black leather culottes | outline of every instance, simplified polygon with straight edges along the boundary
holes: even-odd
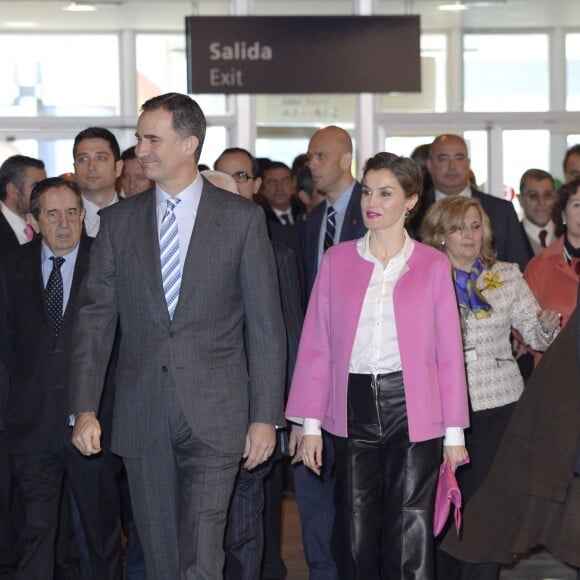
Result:
[[[433,519],[434,499],[441,456],[441,438],[415,443],[409,442],[405,396],[401,372],[381,375],[350,374],[348,388],[348,438],[335,437],[336,513],[333,535],[333,550],[340,576],[343,580],[431,580],[434,576],[433,565]]]

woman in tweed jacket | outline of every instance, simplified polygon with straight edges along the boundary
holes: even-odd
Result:
[[[514,327],[522,336],[526,344],[535,350],[544,351],[555,337],[560,325],[560,315],[550,310],[541,310],[533,294],[524,280],[516,264],[497,261],[492,245],[492,234],[489,220],[477,199],[458,196],[451,196],[434,204],[424,218],[422,229],[422,241],[445,252],[452,263],[455,287],[460,313],[471,410],[471,428],[465,431],[466,445],[470,452],[471,463],[457,471],[457,478],[466,503],[486,477],[510,415],[523,390],[523,381],[511,349],[510,332]],[[438,578],[449,580],[457,578],[497,579],[498,564],[466,564],[439,551],[437,555]]]

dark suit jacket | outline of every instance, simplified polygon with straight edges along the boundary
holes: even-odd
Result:
[[[272,240],[278,274],[282,311],[286,331],[287,345],[287,359],[286,392],[289,387],[294,370],[304,315],[302,304],[302,290],[300,282],[296,257],[292,250]]]
[[[6,285],[8,335],[11,352],[9,392],[6,409],[6,428],[10,450],[21,453],[32,452],[63,444],[70,434],[68,428],[68,380],[70,344],[79,289],[88,266],[90,239],[82,237],[80,242],[70,294],[65,313],[61,333],[55,337],[48,318],[41,267],[41,238],[35,239],[4,258],[4,277]]]
[[[0,254],[6,253],[16,249],[20,246],[20,244],[16,235],[13,230],[4,216],[2,212],[0,212]]]
[[[318,259],[319,237],[321,228],[326,228],[325,213],[326,215],[326,203],[319,203],[308,216],[306,220],[306,226],[304,232],[303,247],[306,275],[307,296],[309,296],[318,270]],[[346,211],[340,235],[340,242],[356,239],[363,236],[367,232],[363,222],[360,204],[361,202],[362,189],[360,183],[356,182],[348,205]]]
[[[295,225],[299,222],[303,215],[304,211],[304,206],[300,200],[295,196],[293,196],[290,201],[291,207],[291,211]],[[276,223],[283,225],[274,211],[267,200],[263,198],[260,203],[264,210],[267,219]]]
[[[472,188],[472,196],[480,201],[491,222],[494,238],[494,244],[499,260],[518,264],[522,273],[533,254],[530,249],[514,208],[510,202],[479,191]],[[428,190],[422,197],[419,210],[410,222],[410,228],[415,238],[420,239],[420,224],[428,208],[435,203],[435,195],[434,190]]]
[[[7,309],[7,300],[6,291],[3,273],[3,259],[0,255],[0,431],[4,431],[4,426],[5,408],[8,396],[9,380],[8,369],[12,362],[11,349],[9,345]]]
[[[75,336],[71,374],[72,394],[71,411],[76,412],[97,410],[118,319],[121,333],[113,426],[113,451],[126,456],[138,457],[148,449],[162,429],[165,389],[176,388],[186,420],[195,435],[217,451],[235,453],[243,451],[248,421],[281,425],[286,346],[273,251],[267,236],[264,213],[254,203],[214,187],[205,178],[195,225],[183,267],[180,298],[172,321],[168,315],[161,279],[155,189],[102,210],[100,231],[94,243]]]

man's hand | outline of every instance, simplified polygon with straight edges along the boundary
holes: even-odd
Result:
[[[317,475],[320,475],[322,463],[323,440],[321,435],[303,435],[300,447],[300,451],[303,463]]]
[[[302,439],[302,435],[303,431],[302,427],[297,426],[293,425],[290,431],[289,440],[289,453],[292,458],[291,464],[295,464],[302,461],[302,457],[299,451]]]
[[[246,437],[246,443],[242,459],[246,460],[243,466],[249,470],[253,469],[270,458],[274,450],[276,442],[276,430],[274,426],[269,424],[256,422],[250,424]]]
[[[100,424],[94,413],[88,412],[84,412],[76,415],[75,420],[75,425],[72,434],[72,443],[82,454],[88,456],[99,453],[102,449],[100,444],[101,430]]]

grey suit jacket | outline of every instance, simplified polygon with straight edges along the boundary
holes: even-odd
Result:
[[[101,215],[101,227],[93,246],[75,337],[71,375],[72,412],[97,410],[118,319],[122,336],[118,362],[112,442],[112,450],[124,456],[140,456],[164,428],[165,393],[169,385],[174,384],[186,418],[194,434],[217,451],[235,453],[243,450],[248,421],[281,424],[286,349],[274,258],[267,234],[264,213],[258,206],[230,193],[216,188],[205,180],[195,224],[183,269],[180,296],[173,320],[168,315],[161,279],[154,189],[104,210]]]

